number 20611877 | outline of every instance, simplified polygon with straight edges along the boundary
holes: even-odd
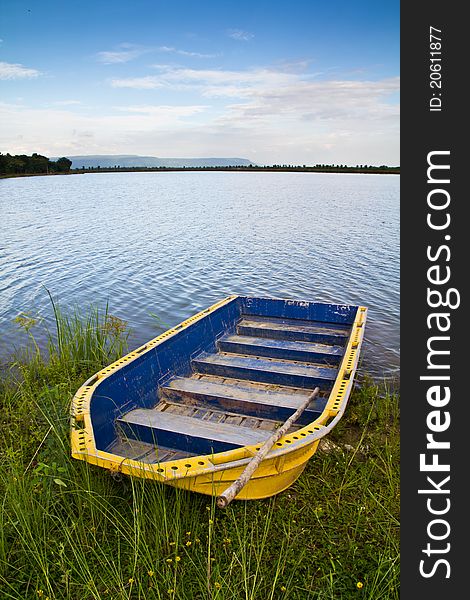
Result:
[[[442,39],[441,37],[442,31],[430,25],[429,32],[429,86],[433,92],[429,102],[429,110],[434,112],[442,110],[442,94],[440,90],[442,89]]]

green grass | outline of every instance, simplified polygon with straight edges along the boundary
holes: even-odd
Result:
[[[65,316],[55,304],[56,329],[49,334],[48,348],[43,352],[35,345],[33,331],[39,325],[26,314],[17,319],[30,340],[29,347],[0,378],[0,587],[2,599],[180,599],[249,600],[366,598],[370,600],[399,599],[399,424],[397,395],[370,381],[354,392],[345,415],[329,437],[329,448],[314,455],[300,479],[285,492],[269,500],[232,503],[225,512],[217,510],[212,498],[173,489],[157,483],[126,477],[118,481],[105,471],[69,458],[68,415],[71,397],[86,378],[125,352],[128,332],[123,321],[92,308],[84,317],[77,312]]]

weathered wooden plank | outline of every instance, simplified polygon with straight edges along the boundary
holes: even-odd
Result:
[[[210,354],[196,358],[192,362],[193,368],[199,372],[253,380],[284,385],[291,385],[306,388],[320,386],[326,389],[330,389],[337,375],[337,369],[292,362],[224,354]]]
[[[218,347],[220,351],[241,354],[245,354],[315,363],[322,363],[334,365],[339,364],[344,353],[344,347],[301,341],[295,341],[274,339],[259,337],[236,335],[231,335],[218,340]]]
[[[343,323],[337,323],[324,321],[320,321],[301,319],[295,319],[271,316],[264,315],[242,314],[240,319],[243,320],[254,321],[260,323],[268,323],[274,325],[282,324],[287,326],[300,327],[305,327],[316,330],[320,329],[330,332],[334,332],[345,335],[349,335],[351,327]]]
[[[196,419],[211,421],[217,423],[228,423],[235,424],[252,429],[260,427],[264,423],[268,423],[266,429],[274,429],[279,423],[281,419],[273,419],[272,413],[260,418],[247,416],[247,414],[239,409],[232,411],[217,405],[217,403],[205,402],[201,400],[197,400],[198,408],[182,404],[185,400],[179,392],[172,390],[171,397],[163,397],[154,409],[156,411],[185,416],[189,416]],[[298,405],[306,395],[297,395],[297,403]],[[188,399],[185,401],[195,403],[195,399]],[[318,413],[311,413],[315,415]]]
[[[270,437],[265,431],[258,429],[254,430],[244,427],[223,423],[219,423],[148,409],[135,409],[117,420],[125,436],[160,446],[164,446],[174,449],[179,449],[200,454],[209,454],[213,452],[221,452],[247,445],[257,444]]]
[[[157,447],[153,444],[146,443],[138,440],[127,438],[116,438],[107,450],[109,453],[146,463],[152,463],[163,462],[167,460],[176,460],[180,458],[194,456],[194,453],[190,453],[185,451],[162,447]]]
[[[237,326],[237,331],[238,335],[258,337],[264,337],[276,339],[282,339],[294,341],[301,341],[344,346],[349,336],[341,330],[318,326],[309,326],[264,320],[258,320],[250,318],[250,319],[245,318],[241,320]]]
[[[296,393],[271,390],[267,388],[263,390],[240,382],[226,383],[217,383],[206,379],[186,378],[176,378],[160,389],[161,397],[172,402],[193,405],[204,406],[234,413],[283,421],[289,417],[308,394],[309,390],[300,390]],[[325,396],[312,401],[308,408],[301,417],[301,422],[306,424],[316,419],[322,412],[328,400]]]

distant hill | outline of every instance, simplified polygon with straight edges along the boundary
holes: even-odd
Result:
[[[253,163],[247,159],[239,158],[162,158],[146,156],[128,155],[85,155],[83,156],[67,156],[68,159],[72,161],[72,169],[89,168],[112,168],[116,166],[127,168],[140,167],[154,168],[163,167],[202,167],[235,166],[248,166]]]

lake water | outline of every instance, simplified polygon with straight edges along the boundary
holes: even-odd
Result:
[[[49,319],[52,312],[46,287],[64,308],[109,303],[110,312],[129,322],[133,332],[129,344],[133,348],[229,294],[258,295],[367,305],[369,309],[362,368],[377,377],[395,376],[399,369],[399,176],[387,175],[234,172],[159,172],[155,173],[120,173],[24,178],[0,180],[0,354],[3,358],[25,339],[12,320],[22,311]]]

